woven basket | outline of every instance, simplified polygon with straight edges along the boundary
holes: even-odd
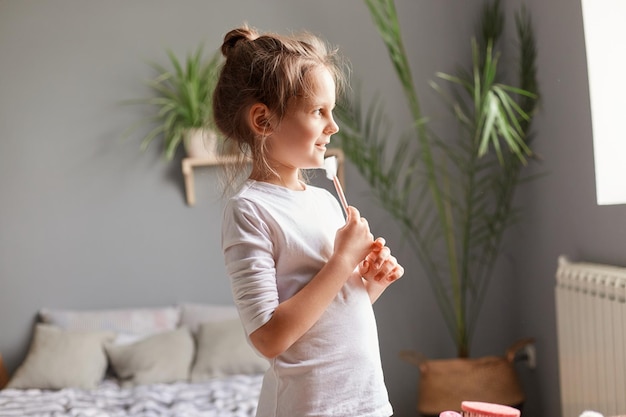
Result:
[[[417,410],[423,415],[436,415],[447,410],[454,410],[461,411],[461,405],[463,401],[477,401],[501,404],[511,406],[520,406],[525,398],[514,367],[515,352],[527,344],[532,343],[532,339],[524,339],[511,346],[504,357],[490,356],[472,359],[459,358],[431,360],[416,352],[410,351],[404,351],[400,353],[401,358],[418,367],[420,371],[420,379],[418,387],[418,397]]]

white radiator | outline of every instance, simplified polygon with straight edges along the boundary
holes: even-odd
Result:
[[[595,410],[607,416],[626,414],[626,268],[613,266],[587,263],[573,263],[560,256],[556,276],[556,308],[562,413],[562,417],[577,417],[585,410]]]

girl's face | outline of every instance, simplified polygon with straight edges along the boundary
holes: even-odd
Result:
[[[339,129],[333,118],[332,112],[335,106],[335,83],[328,69],[322,67],[310,73],[312,86],[310,96],[296,96],[289,101],[285,115],[268,138],[268,144],[267,155],[277,173],[284,179],[298,172],[298,169],[315,168],[322,167],[326,148],[332,134],[336,133]]]

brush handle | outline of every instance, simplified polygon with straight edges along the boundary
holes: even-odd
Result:
[[[346,215],[347,218],[348,214],[348,213],[347,209],[348,205],[342,188],[337,176],[333,176],[332,180],[334,184],[336,190],[340,201]]]

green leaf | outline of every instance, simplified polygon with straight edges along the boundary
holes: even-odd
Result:
[[[517,33],[520,45],[520,85],[505,84],[498,68],[500,52],[496,47],[503,32],[504,20],[499,0],[485,2],[478,31],[479,41],[472,37],[470,71],[461,69],[455,76],[438,71],[435,75],[442,84],[430,82],[457,125],[456,135],[438,136],[427,123],[428,117],[422,115],[403,42],[394,2],[390,0],[365,0],[373,21],[387,50],[391,62],[403,89],[408,109],[414,120],[411,132],[402,132],[400,138],[391,138],[388,128],[379,129],[385,123],[380,104],[375,100],[363,108],[358,90],[338,107],[336,114],[341,127],[337,136],[346,155],[370,185],[376,199],[398,224],[424,270],[414,275],[427,278],[460,357],[467,356],[481,306],[485,297],[504,232],[520,215],[513,205],[514,189],[522,180],[520,172],[529,156],[534,156],[528,144],[533,135],[529,131],[539,95],[536,79],[536,48],[528,14],[516,15]]]
[[[154,117],[143,119],[133,125],[133,129],[125,132],[126,135],[137,130],[141,125],[152,124],[156,122],[158,126],[150,129],[143,137],[141,143],[141,149],[145,149],[150,143],[160,137],[163,142],[163,154],[166,160],[171,160],[182,142],[184,132],[191,128],[212,127],[212,96],[222,63],[221,54],[217,50],[207,61],[203,57],[203,47],[201,43],[194,52],[188,54],[183,62],[169,49],[165,50],[169,63],[169,68],[162,64],[154,62],[147,63],[157,74],[144,82],[153,92],[154,96],[125,100],[121,104],[130,105],[141,105],[150,107],[154,112]]]

